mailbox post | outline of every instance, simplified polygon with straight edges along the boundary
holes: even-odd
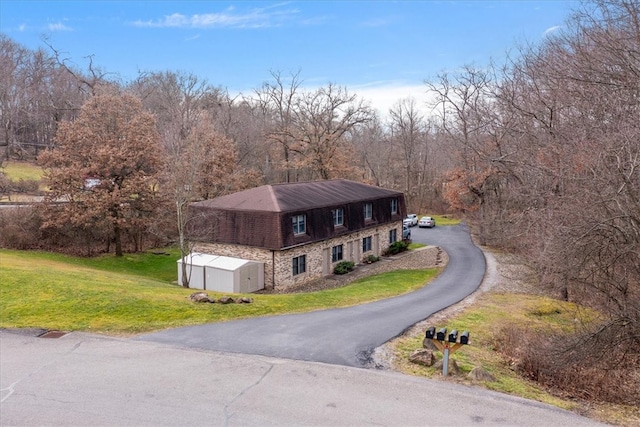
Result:
[[[431,340],[439,351],[443,352],[443,376],[448,376],[449,355],[453,353],[463,346],[469,344],[469,332],[465,331],[459,335],[457,330],[452,330],[447,336],[447,328],[440,328],[436,334],[435,327],[429,327],[426,331],[425,338]]]

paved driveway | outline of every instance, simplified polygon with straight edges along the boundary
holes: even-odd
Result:
[[[485,274],[484,254],[472,243],[466,225],[459,225],[430,229],[412,228],[412,237],[414,241],[443,247],[449,257],[449,262],[445,270],[434,282],[415,292],[386,300],[351,307],[291,315],[274,316],[179,328],[138,336],[136,340],[151,341],[187,347],[236,353],[250,354],[359,367],[367,366],[374,349],[400,334],[408,328],[431,315],[461,300],[478,288]]]

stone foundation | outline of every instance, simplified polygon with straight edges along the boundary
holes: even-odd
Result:
[[[329,240],[281,250],[271,250],[246,246],[216,243],[197,243],[194,247],[194,251],[216,255],[235,257],[264,263],[265,283],[265,289],[272,290],[284,290],[302,285],[326,276],[333,275],[333,270],[338,261],[352,261],[357,264],[361,263],[363,259],[369,255],[382,256],[390,246],[389,237],[390,230],[395,229],[399,239],[402,235],[402,224],[387,224],[337,237]],[[292,259],[302,255],[306,256],[306,271],[294,276],[292,269]],[[339,245],[343,245],[343,259],[332,263],[331,256],[332,248]],[[364,252],[362,240],[367,237],[371,237],[371,250]]]

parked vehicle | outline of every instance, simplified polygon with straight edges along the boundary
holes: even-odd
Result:
[[[403,240],[407,240],[411,238],[411,231],[407,225],[403,225]]]
[[[418,216],[415,214],[408,214],[406,218],[403,221],[403,225],[408,225],[406,226],[410,227],[414,226],[418,224]]]
[[[431,218],[433,217],[424,216],[419,220],[418,225],[419,229],[424,227],[429,228],[435,227],[436,223],[435,219]]]

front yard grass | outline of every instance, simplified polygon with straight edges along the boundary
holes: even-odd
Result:
[[[197,290],[181,288],[174,283],[177,272],[176,260],[179,256],[170,249],[168,255],[144,254],[127,255],[120,258],[109,256],[87,259],[48,253],[0,250],[0,328],[41,328],[66,331],[87,331],[118,335],[139,333],[166,328],[260,316],[301,312],[353,305],[406,293],[424,286],[438,274],[439,269],[394,271],[361,279],[345,287],[317,292],[285,295],[271,294],[245,294],[254,299],[252,304],[211,304],[190,302],[188,296]],[[217,299],[225,295],[208,291],[210,296]]]

